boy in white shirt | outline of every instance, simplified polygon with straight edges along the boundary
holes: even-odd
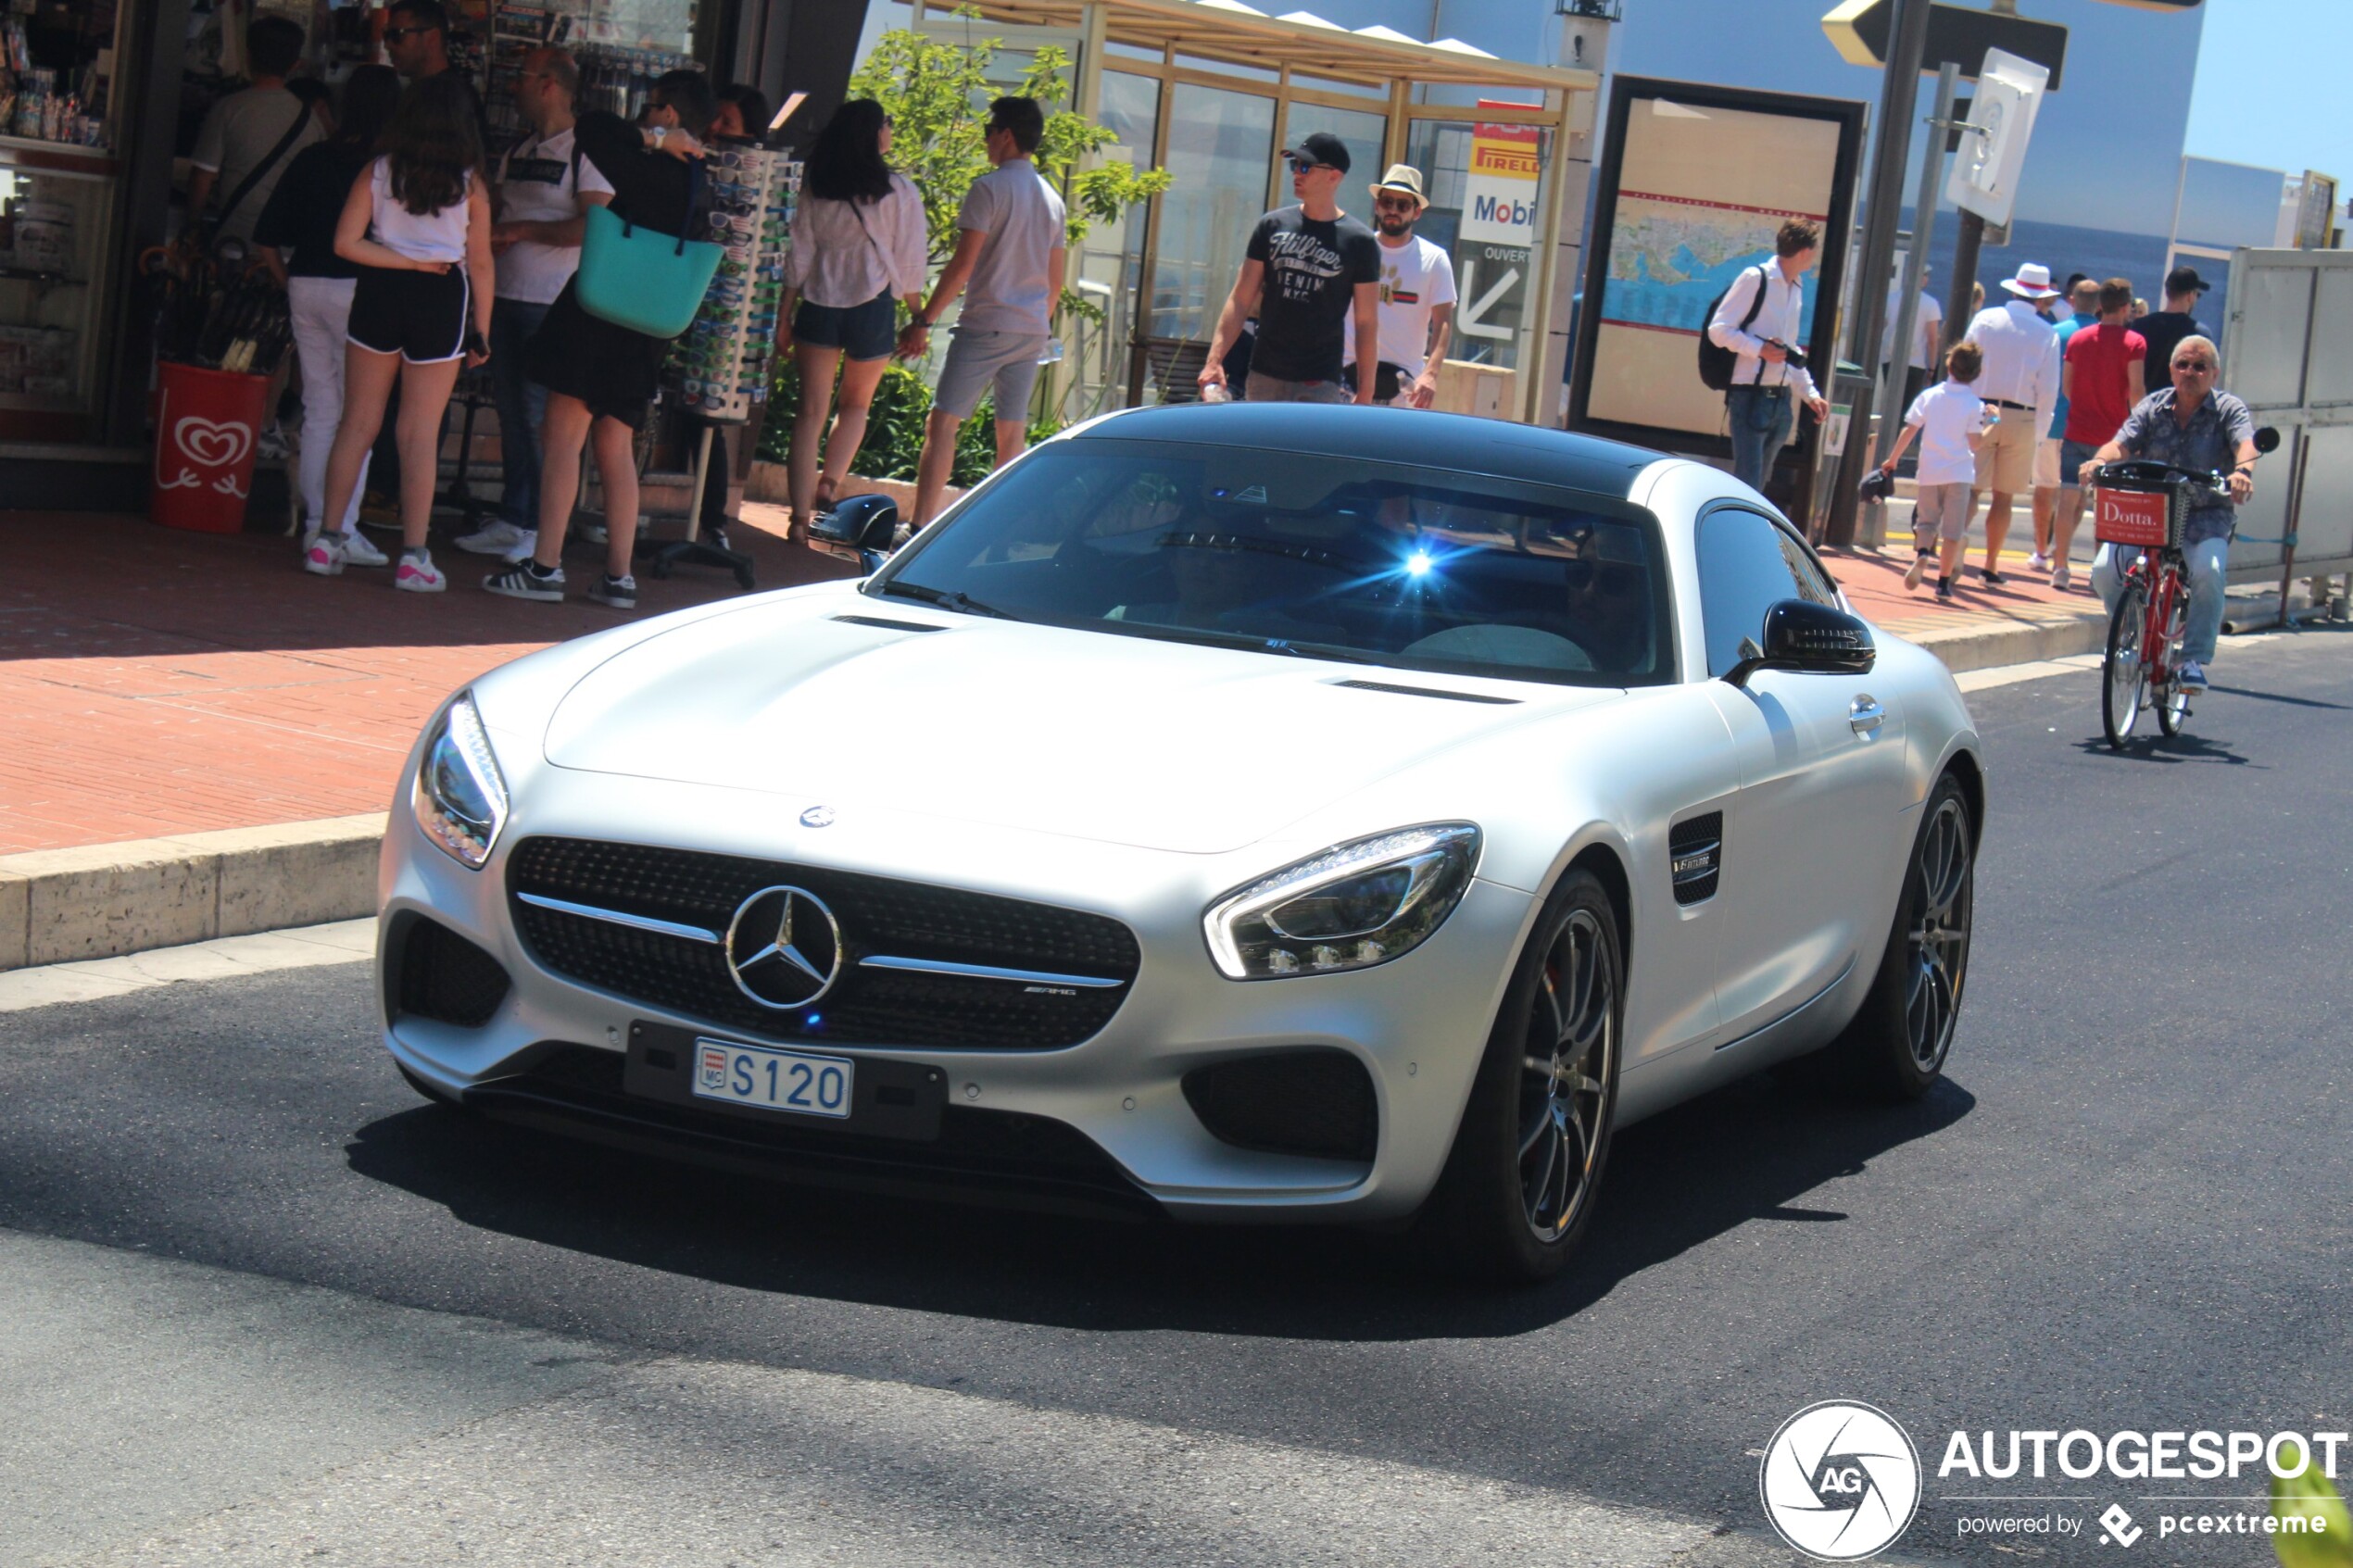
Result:
[[[1917,558],[1904,578],[1907,591],[1918,590],[1936,541],[1939,568],[1935,596],[1948,601],[1965,547],[1971,513],[1977,454],[1982,443],[1987,407],[1972,388],[1982,368],[1982,357],[1975,342],[1964,341],[1951,350],[1946,358],[1947,380],[1925,389],[1912,404],[1894,448],[1881,469],[1892,478],[1897,462],[1918,433],[1922,438],[1914,522]]]

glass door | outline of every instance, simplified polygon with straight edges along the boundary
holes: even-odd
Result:
[[[1059,414],[1073,422],[1114,408],[1127,384],[1132,348],[1139,332],[1138,311],[1151,203],[1133,205],[1119,224],[1095,223],[1080,245],[1070,287],[1101,315],[1099,319],[1075,318],[1067,321],[1065,347],[1074,374]],[[1119,138],[1105,155],[1144,168],[1151,165],[1159,118],[1161,83],[1149,77],[1107,69],[1101,75],[1099,123]]]
[[[1272,97],[1181,81],[1169,86],[1166,151],[1163,163],[1174,179],[1160,199],[1160,214],[1151,253],[1150,295],[1130,375],[1130,401],[1136,403],[1192,400],[1202,356],[1242,260],[1249,235],[1261,214],[1275,151],[1276,100]]]

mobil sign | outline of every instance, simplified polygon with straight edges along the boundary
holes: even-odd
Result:
[[[1534,246],[1540,169],[1540,130],[1535,125],[1475,123],[1459,229],[1460,238],[1478,243],[1522,247]]]

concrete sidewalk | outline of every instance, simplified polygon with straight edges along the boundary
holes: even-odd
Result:
[[[385,572],[354,570],[332,580],[302,575],[286,539],[177,533],[132,516],[0,513],[10,569],[0,593],[0,970],[80,960],[359,916],[371,909],[376,840],[396,792],[396,773],[420,728],[445,696],[480,672],[552,642],[611,626],[625,618],[578,598],[550,606],[494,598],[473,586],[494,563],[439,548],[453,587],[439,596],[396,595]],[[2083,591],[2060,596],[2015,573],[2004,589],[1985,590],[1970,570],[1959,598],[1948,606],[1901,589],[1906,553],[1835,552],[1828,560],[1859,610],[1882,628],[1932,646],[1957,671],[2067,656],[2098,646],[2097,602]],[[763,589],[845,574],[846,566],[783,539],[783,508],[749,503],[735,542],[753,557]],[[731,579],[692,568],[664,583],[640,575],[640,617],[734,594]],[[572,561],[575,579],[598,569],[585,550]]]

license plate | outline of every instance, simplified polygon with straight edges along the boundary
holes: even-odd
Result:
[[[852,1103],[854,1064],[850,1060],[699,1038],[696,1042],[696,1066],[692,1085],[696,1097],[786,1112],[848,1119]]]

